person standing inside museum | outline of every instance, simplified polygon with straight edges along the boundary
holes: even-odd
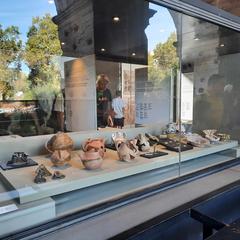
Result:
[[[97,126],[100,127],[106,127],[107,125],[107,120],[111,107],[112,97],[111,92],[107,86],[108,86],[109,82],[109,78],[104,74],[100,74],[97,78],[96,88],[97,106]]]
[[[112,108],[114,113],[114,117],[113,121],[114,123],[114,127],[121,128],[123,128],[124,124],[124,114],[125,104],[122,98],[122,96],[121,91],[117,90],[116,93],[116,97],[113,99],[112,104]]]

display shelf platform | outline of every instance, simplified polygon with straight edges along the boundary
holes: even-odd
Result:
[[[56,216],[55,201],[53,200],[49,197],[50,198],[47,198],[32,202],[24,204],[18,204],[12,200],[11,200],[4,202],[0,202],[0,208],[8,207],[12,205],[16,207],[16,210],[2,214],[0,214],[0,236],[14,232],[32,226],[54,219]]]
[[[93,171],[85,170],[77,156],[77,152],[73,152],[73,157],[71,161],[71,167],[59,170],[66,175],[66,178],[59,180],[52,180],[51,177],[47,179],[47,183],[37,184],[33,183],[35,167],[31,167],[6,171],[0,171],[0,178],[6,185],[9,190],[16,190],[17,192],[20,203],[25,203],[60,194],[110,181],[126,177],[159,168],[178,163],[179,161],[179,153],[168,151],[158,146],[157,150],[165,151],[169,154],[167,155],[151,159],[147,159],[139,156],[133,162],[129,163],[118,161],[117,151],[107,150],[102,167],[101,169]],[[192,150],[186,151],[181,153],[181,162],[186,161],[200,157],[230,149],[238,146],[238,141],[230,141],[228,142],[221,143],[204,148],[195,148]],[[31,158],[40,164],[42,163],[52,172],[55,170],[49,158],[45,156],[37,156]]]

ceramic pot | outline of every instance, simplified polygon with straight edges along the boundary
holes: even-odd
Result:
[[[91,170],[95,170],[100,168],[103,162],[103,158],[101,156],[99,152],[91,151],[87,151],[89,152],[80,152],[79,155],[83,164],[86,169]]]
[[[131,141],[115,143],[119,158],[120,161],[130,162],[138,155],[136,155],[138,151],[137,149],[136,142],[135,140],[131,140]]]
[[[55,150],[51,156],[51,160],[54,166],[62,166],[64,165],[71,160],[71,153],[69,151],[65,150]]]
[[[61,166],[65,164],[71,160],[71,152],[73,149],[73,140],[65,133],[60,132],[55,135],[48,141],[45,143],[45,147],[51,154],[51,160],[54,166]]]
[[[73,140],[65,133],[60,132],[56,134],[50,139],[50,140],[45,143],[45,148],[51,153],[52,153],[56,150],[65,150],[72,151],[73,149]]]
[[[103,159],[106,150],[105,149],[105,140],[102,138],[97,138],[95,139],[88,139],[83,146],[83,151],[86,152],[90,151],[99,152],[99,153]]]

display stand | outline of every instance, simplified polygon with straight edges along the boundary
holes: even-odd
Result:
[[[36,201],[25,204],[17,204],[12,200],[7,202],[1,203],[0,204],[0,208],[8,207],[12,205],[16,207],[16,210],[2,214],[0,214],[0,234],[1,236],[10,232],[8,231],[11,230],[11,233],[28,227],[33,225],[42,223],[46,221],[48,221],[55,218],[56,216],[55,201],[50,198],[46,198]]]
[[[32,167],[10,170],[12,171],[0,171],[0,178],[6,185],[9,190],[16,190],[18,194],[19,203],[25,203],[64,193],[75,190],[122,178],[167,166],[178,163],[179,161],[179,153],[168,151],[157,146],[156,150],[165,151],[168,155],[150,159],[145,158],[138,156],[133,162],[129,163],[119,161],[118,158],[117,152],[112,150],[107,150],[102,167],[101,169],[93,171],[85,170],[79,159],[77,152],[74,152],[71,163],[70,161],[71,166],[63,170],[61,170],[66,177],[60,180],[54,181],[48,178],[46,183],[39,184],[35,184],[33,180],[36,167]],[[224,142],[204,148],[196,148],[181,153],[181,161],[186,161],[200,157],[230,149],[238,146],[238,141],[230,141],[228,142]],[[58,169],[52,167],[52,164],[49,158],[45,156],[38,156],[32,158],[40,164],[43,164],[52,172]]]

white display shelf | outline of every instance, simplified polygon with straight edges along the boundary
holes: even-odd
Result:
[[[169,165],[178,163],[179,159],[179,153],[168,151],[161,148],[159,150],[168,152],[168,155],[151,159],[147,159],[142,157],[138,157],[133,162],[129,163],[118,161],[117,151],[107,150],[102,167],[101,169],[93,171],[85,170],[82,165],[81,162],[77,156],[77,152],[74,152],[71,162],[70,161],[71,167],[59,170],[66,175],[66,178],[59,180],[52,180],[51,177],[47,179],[47,183],[37,184],[33,182],[36,166],[6,171],[0,170],[0,178],[7,186],[11,190],[16,190],[18,194],[20,203],[25,203],[60,194],[79,189],[118,179],[167,166]],[[231,141],[227,142],[221,143],[204,148],[195,148],[192,150],[186,151],[181,153],[181,161],[186,161],[236,147],[239,143],[236,141]],[[57,169],[53,167],[49,158],[45,156],[37,156],[32,158],[40,164],[42,163],[52,172]]]
[[[55,218],[56,214],[55,201],[50,198],[47,198],[24,204],[18,204],[11,200],[11,201],[4,202],[0,202],[0,207],[2,208],[6,208],[12,205],[16,206],[16,210],[2,214],[0,214],[0,236],[18,231],[28,227],[32,226],[49,221]]]

